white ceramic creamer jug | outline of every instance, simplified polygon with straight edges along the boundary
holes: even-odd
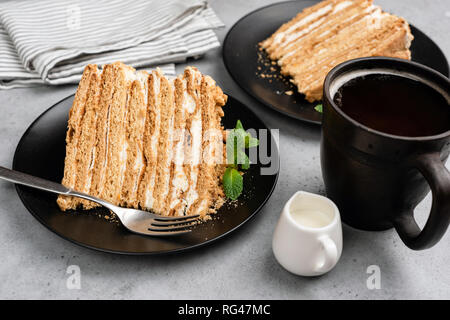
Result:
[[[328,198],[315,194],[299,191],[290,198],[283,209],[274,232],[272,245],[274,254],[278,262],[286,269],[295,274],[305,276],[315,276],[323,274],[331,270],[336,264],[341,256],[342,248],[342,226],[339,211],[335,204]]]

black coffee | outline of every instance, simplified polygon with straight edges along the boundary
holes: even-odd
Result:
[[[384,74],[369,74],[351,80],[340,87],[334,97],[334,101],[348,116],[372,129],[395,135],[415,137],[436,135],[450,130],[450,105],[442,94],[426,84],[406,77]]]

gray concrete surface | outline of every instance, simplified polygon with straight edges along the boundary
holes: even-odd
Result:
[[[450,231],[433,249],[417,252],[408,249],[393,230],[375,233],[358,231],[344,226],[344,248],[342,258],[334,270],[319,278],[303,278],[292,275],[277,265],[271,250],[272,232],[282,206],[296,190],[324,193],[319,160],[319,128],[289,119],[264,107],[245,94],[233,81],[225,69],[221,57],[221,49],[216,49],[194,64],[202,71],[213,76],[224,90],[242,101],[261,116],[271,128],[280,128],[281,171],[277,187],[264,209],[242,229],[225,239],[207,247],[183,254],[157,257],[131,257],[106,254],[79,247],[53,234],[37,222],[25,209],[11,184],[0,181],[0,298],[81,299],[175,299],[179,298],[206,299],[220,298],[267,299],[450,299]],[[0,91],[0,165],[11,166],[14,150],[23,132],[34,119],[51,105],[75,91],[75,86],[41,87]],[[437,42],[446,54],[450,58],[450,0],[375,0],[387,10],[403,16]],[[227,26],[218,32],[221,41],[234,22],[247,13],[272,1],[216,1],[210,2]],[[78,265],[81,270],[81,290],[69,290],[66,286],[68,265]],[[369,290],[365,283],[370,275],[366,272],[369,265],[379,265],[381,272],[381,289]],[[417,208],[417,217],[423,223],[430,208],[430,196]]]

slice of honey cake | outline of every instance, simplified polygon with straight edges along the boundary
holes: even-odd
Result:
[[[281,68],[281,73],[291,77],[291,82],[295,84],[299,92],[304,94],[308,101],[313,102],[322,98],[323,82],[328,72],[338,64],[351,59],[370,56],[384,56],[411,59],[411,54],[409,48],[413,38],[408,23],[402,18],[382,11],[380,7],[373,4],[373,0],[327,0],[305,9],[288,22],[284,24],[270,37],[261,43],[261,47],[265,49],[271,59],[276,60]]]
[[[224,202],[221,180],[225,167],[224,142],[224,131],[221,125],[222,109],[228,98],[211,78],[200,73],[196,68],[187,67],[184,73],[173,79],[168,79],[158,69],[149,74],[143,71],[137,72],[132,68],[118,62],[104,66],[102,73],[93,64],[86,67],[70,111],[66,141],[66,154],[63,183],[67,187],[96,196],[121,206],[146,209],[162,215],[186,215],[199,214],[203,217],[216,211]],[[59,196],[57,202],[62,210],[81,208],[89,209],[98,205],[78,198]]]

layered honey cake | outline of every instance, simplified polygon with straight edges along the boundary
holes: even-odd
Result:
[[[292,77],[290,81],[296,85],[299,92],[304,94],[307,100],[311,102],[321,99],[324,79],[329,71],[338,64],[354,58],[373,56],[384,56],[411,59],[411,54],[409,48],[413,38],[408,23],[402,18],[382,11],[380,7],[373,4],[373,0],[327,0],[305,9],[288,22],[284,24],[270,37],[261,43],[261,47],[265,49],[271,59],[277,61],[281,69],[281,74]]]
[[[158,70],[152,72],[138,71],[119,62],[103,66],[102,72],[94,65],[88,65],[85,69],[77,90],[69,116],[66,140],[66,153],[63,182],[66,187],[98,197],[119,206],[145,209],[163,215],[177,216],[198,214],[204,216],[217,210],[225,201],[220,179],[225,171],[223,132],[221,119],[227,98],[211,77],[201,74],[196,68],[187,67],[182,74],[173,79],[168,79]],[[58,196],[57,203],[62,210],[81,208],[90,209],[99,205],[76,197]]]

